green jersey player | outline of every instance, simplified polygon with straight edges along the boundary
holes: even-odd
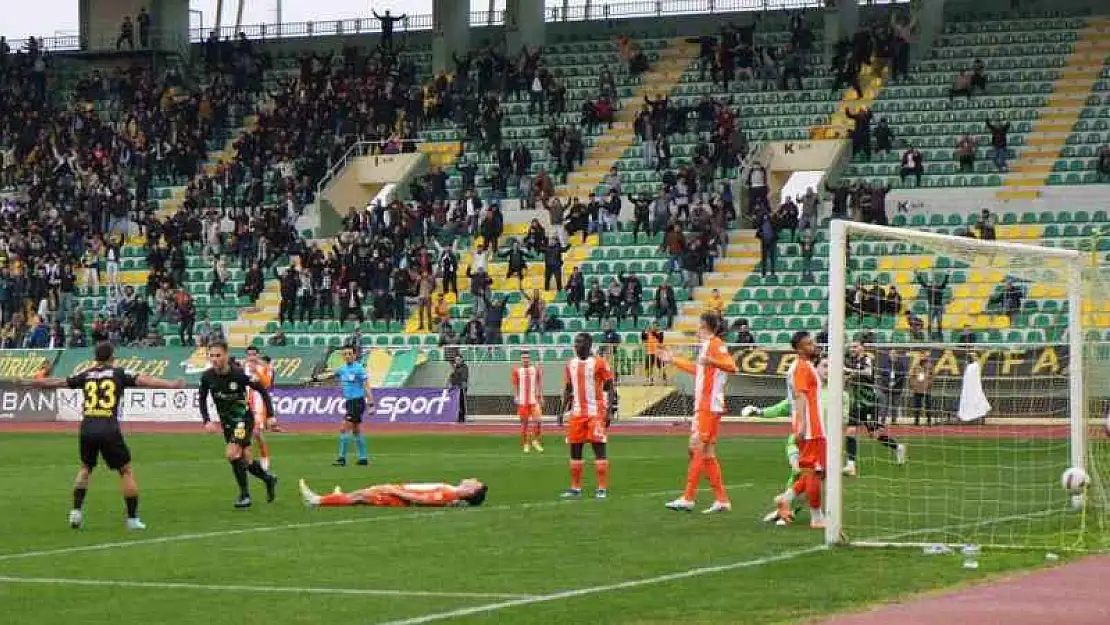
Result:
[[[845,436],[846,463],[842,471],[844,475],[853,476],[857,474],[856,464],[858,449],[858,431],[861,426],[881,444],[892,452],[895,463],[900,465],[906,463],[906,446],[899,443],[889,435],[886,425],[878,419],[877,407],[876,378],[878,373],[872,356],[866,352],[863,342],[857,338],[850,346],[850,352],[845,364],[845,384],[850,390],[850,407]]]
[[[247,388],[254,389],[260,395],[268,415],[275,415],[269,392],[261,382],[245,373],[243,369],[230,362],[227,343],[217,340],[208,346],[208,357],[211,367],[202,374],[199,392],[199,407],[205,430],[212,433],[222,431],[226,444],[226,457],[232,468],[240,493],[238,500],[234,504],[236,508],[250,508],[252,502],[247,483],[248,472],[266,484],[268,502],[272,502],[275,497],[278,478],[253,459],[250,450],[252,435],[256,425],[254,416],[250,409],[247,398]],[[208,413],[208,398],[211,394],[219,419],[219,426],[213,423]]]

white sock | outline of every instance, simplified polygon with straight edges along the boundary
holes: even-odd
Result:
[[[816,522],[823,521],[824,517],[823,512],[821,508],[814,508],[810,507],[810,516],[811,522]]]
[[[795,496],[793,489],[787,489],[781,496],[786,502],[791,504],[794,502]]]

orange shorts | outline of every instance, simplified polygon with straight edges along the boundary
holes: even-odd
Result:
[[[526,405],[522,404],[517,406],[518,417],[523,420],[526,419],[537,419],[541,417],[541,408],[537,405]]]
[[[691,445],[699,444],[716,444],[719,432],[722,414],[709,412],[700,412],[695,417],[692,423],[690,441]]]
[[[566,442],[570,444],[597,443],[607,443],[607,437],[605,423],[604,419],[598,418],[587,418],[575,417],[570,420],[567,426]]]
[[[811,469],[815,471],[823,471],[827,463],[826,458],[827,454],[825,437],[816,439],[804,440],[798,441],[799,455],[799,467],[805,469]]]

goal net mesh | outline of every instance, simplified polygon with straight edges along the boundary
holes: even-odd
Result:
[[[1107,509],[1101,471],[1108,460],[1101,416],[1105,415],[1110,346],[1090,340],[1078,356],[1069,349],[1069,287],[1093,294],[1096,275],[1069,283],[1071,261],[965,238],[931,237],[910,230],[860,231],[848,229],[843,324],[829,331],[843,337],[845,417],[843,456],[833,470],[842,472],[842,538],[853,544],[910,545],[967,545],[1064,549],[1104,548]],[[1084,408],[1090,431],[1083,449],[1092,484],[1085,497],[1075,501],[1060,483],[1063,472],[1073,464],[1071,421],[1075,402]],[[1087,376],[1083,396],[1076,397],[1070,388],[1072,358],[1081,358]],[[1097,306],[1085,297],[1085,323]]]

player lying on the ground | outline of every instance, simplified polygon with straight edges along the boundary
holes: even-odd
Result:
[[[742,416],[748,417],[779,418],[792,416],[792,409],[791,400],[789,396],[778,403],[766,408],[762,408],[752,405],[745,406],[741,412]],[[786,454],[790,470],[790,474],[786,483],[787,488],[791,488],[802,472],[799,465],[800,453],[795,436],[792,431],[786,439]],[[828,359],[823,356],[818,359],[817,369],[822,385],[820,392],[820,403],[823,413],[827,413],[829,404],[828,400],[829,394],[827,386],[828,374]],[[849,407],[849,394],[844,391],[843,396],[842,412],[845,422],[847,422]],[[781,521],[777,509],[764,516],[764,521],[769,523]],[[797,515],[802,510],[804,503],[804,497],[800,497],[794,501],[793,514]],[[787,376],[794,374],[792,367]]]
[[[301,494],[306,505],[312,507],[337,507],[362,505],[384,507],[456,507],[479,506],[484,502],[489,488],[477,478],[467,478],[455,485],[440,483],[386,484],[372,486],[347,493],[342,492],[337,486],[332,494],[320,495],[312,491],[303,478],[299,483]]]

